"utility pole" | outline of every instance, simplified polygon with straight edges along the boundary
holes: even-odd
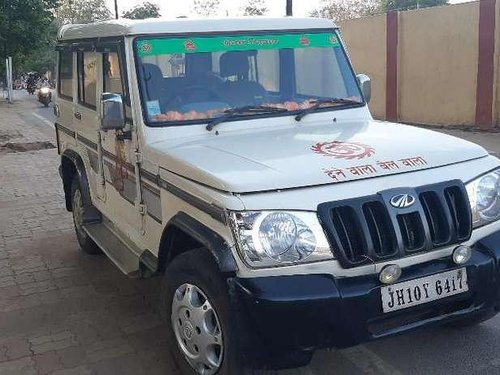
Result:
[[[115,14],[115,18],[117,19],[119,18],[118,9],[118,0],[114,0]]]
[[[286,14],[287,16],[291,16],[293,15],[293,11],[292,0],[286,0]]]
[[[8,103],[12,103],[13,101],[13,82],[12,78],[13,74],[12,63],[12,57],[8,57],[5,62],[6,66],[6,75],[7,93],[8,97],[7,98]]]

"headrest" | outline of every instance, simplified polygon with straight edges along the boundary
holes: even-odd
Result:
[[[161,70],[157,65],[148,63],[143,63],[145,64],[142,64],[144,72],[144,77],[146,81],[152,80],[154,81],[163,79],[163,75]]]
[[[211,53],[197,53],[193,54],[187,54],[185,60],[186,58],[186,71],[190,71],[189,75],[202,75],[207,73],[212,70],[212,57]]]
[[[246,51],[229,51],[221,55],[220,60],[220,75],[224,78],[234,76],[242,77],[246,79],[248,78],[249,69],[249,65],[248,54]]]

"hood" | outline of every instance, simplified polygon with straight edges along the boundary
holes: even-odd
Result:
[[[292,128],[224,133],[216,136],[213,131],[208,138],[192,140],[183,143],[162,141],[150,145],[154,152],[161,154],[161,167],[171,172],[219,190],[236,193],[276,190],[344,182],[412,172],[461,162],[489,155],[482,147],[464,140],[433,131],[405,125],[374,121],[350,121],[320,125],[300,124]]]

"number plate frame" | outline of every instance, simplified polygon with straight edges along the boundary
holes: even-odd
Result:
[[[440,273],[391,285],[381,287],[381,299],[383,312],[388,313],[420,305],[445,298],[451,296],[464,293],[469,290],[467,279],[467,272],[466,267],[454,270]]]

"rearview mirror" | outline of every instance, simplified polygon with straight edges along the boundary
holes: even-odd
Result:
[[[119,130],[124,129],[125,125],[125,120],[123,100],[122,96],[120,94],[112,93],[103,93],[101,96],[101,130],[105,131],[112,130]]]
[[[367,75],[363,74],[358,74],[357,77],[359,84],[363,94],[364,98],[367,103],[370,102],[371,98],[371,80]]]

